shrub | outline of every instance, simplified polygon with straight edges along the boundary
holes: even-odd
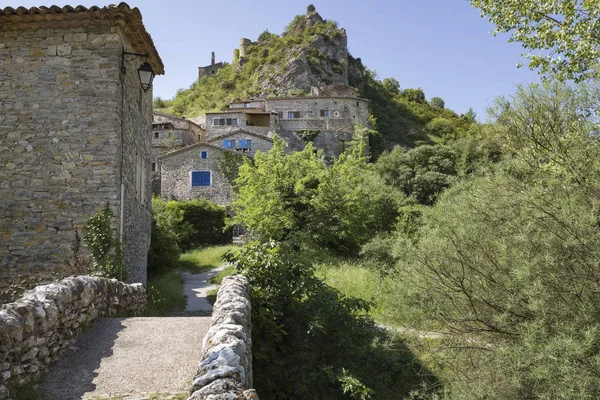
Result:
[[[95,273],[110,278],[115,278],[124,281],[126,278],[126,273],[123,268],[122,261],[121,243],[117,235],[113,233],[112,222],[114,214],[107,203],[106,206],[99,212],[90,217],[83,228],[83,241],[90,253],[91,261],[91,265]]]
[[[231,229],[225,229],[226,209],[208,200],[202,199],[190,201],[164,201],[155,197],[153,201],[153,214],[158,228],[162,229],[164,234],[175,239],[180,249],[185,251],[206,245],[231,243],[232,233]]]

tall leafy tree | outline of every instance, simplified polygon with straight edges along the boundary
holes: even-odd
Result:
[[[548,82],[541,85],[520,88],[508,107],[500,106],[496,128],[504,138],[506,158],[493,172],[464,181],[443,194],[434,207],[423,211],[421,228],[415,240],[398,240],[396,252],[403,255],[401,265],[403,279],[400,288],[406,304],[414,306],[424,321],[434,319],[437,327],[444,328],[446,349],[458,359],[453,363],[460,377],[452,386],[453,398],[478,399],[594,399],[600,396],[600,364],[598,356],[600,324],[600,231],[598,224],[600,204],[600,142],[597,137],[598,123],[591,111],[597,101],[584,89]]]
[[[487,17],[497,27],[494,34],[505,32],[511,35],[509,41],[520,42],[530,53],[525,55],[529,60],[529,67],[543,74],[554,74],[564,79],[573,79],[580,81],[596,74],[595,67],[600,56],[600,7],[597,0],[470,0],[473,6],[480,9],[483,17]]]
[[[317,151],[310,142],[303,151],[290,154],[285,153],[285,142],[275,137],[273,147],[268,154],[257,153],[254,165],[246,164],[241,167],[237,182],[239,193],[233,207],[236,214],[233,222],[246,225],[264,240],[290,241],[327,247],[339,251],[357,252],[362,244],[376,231],[390,229],[395,219],[396,205],[392,189],[384,184],[383,179],[368,165],[364,139],[359,140],[330,165],[327,165],[321,152]]]

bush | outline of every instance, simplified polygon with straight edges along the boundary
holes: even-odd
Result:
[[[83,228],[83,241],[90,254],[92,267],[97,274],[110,278],[115,278],[122,281],[126,280],[126,273],[123,268],[122,261],[121,243],[117,235],[113,233],[112,222],[114,214],[107,203],[103,210],[90,217]]]
[[[229,258],[237,268],[248,277],[251,289],[254,386],[262,397],[273,400],[288,399],[370,399],[374,390],[376,398],[402,398],[431,377],[412,358],[406,348],[399,343],[389,344],[384,333],[377,329],[367,314],[370,305],[363,300],[346,297],[317,278],[312,267],[299,259],[298,252],[284,245],[272,242],[263,244],[250,244]]]
[[[206,245],[223,244],[231,243],[232,233],[231,229],[225,229],[226,209],[208,200],[202,199],[190,201],[170,201],[166,202],[157,198],[153,198],[153,217],[156,222],[156,226],[163,231],[157,234],[165,237],[174,238],[178,246],[183,252]]]

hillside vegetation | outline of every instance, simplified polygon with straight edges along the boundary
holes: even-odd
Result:
[[[476,118],[473,112],[460,116],[446,108],[443,99],[435,97],[427,101],[425,94],[420,88],[403,90],[395,78],[378,79],[377,74],[363,65],[360,58],[355,58],[348,53],[346,31],[331,20],[324,20],[310,5],[305,15],[297,15],[280,36],[265,30],[247,50],[245,57],[234,59],[232,64],[226,63],[215,75],[203,77],[192,84],[189,89],[180,89],[172,100],[155,99],[154,108],[185,117],[195,117],[204,113],[222,109],[231,101],[273,96],[308,95],[312,85],[328,85],[369,100],[373,127],[380,133],[372,141],[372,147],[377,153],[396,144],[411,147],[436,140],[441,137],[458,134],[465,131]]]

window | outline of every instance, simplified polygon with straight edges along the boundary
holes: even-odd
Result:
[[[207,151],[202,151],[201,153],[201,157],[202,159],[206,159],[207,157]]]
[[[213,126],[219,126],[220,124],[220,119],[216,118],[214,118],[213,121]]]
[[[329,117],[330,115],[330,111],[328,110],[320,110],[320,116],[323,117]]]
[[[225,139],[223,141],[223,146],[224,148],[235,149],[236,147],[236,140],[232,139],[231,140]]]
[[[238,125],[238,118],[232,118],[231,121],[231,125]]]
[[[209,171],[191,171],[191,185],[192,187],[201,186],[211,186],[211,172]]]
[[[154,132],[154,138],[159,138],[159,132]]]
[[[241,139],[238,141],[238,145],[237,149],[239,149],[245,152],[249,151],[252,147],[252,140],[248,139]]]
[[[227,118],[226,121],[226,125],[232,125],[232,120],[231,118]]]
[[[153,173],[154,172],[156,171],[156,163],[152,163],[151,169]]]
[[[300,118],[300,112],[296,111],[288,111],[288,119]]]

